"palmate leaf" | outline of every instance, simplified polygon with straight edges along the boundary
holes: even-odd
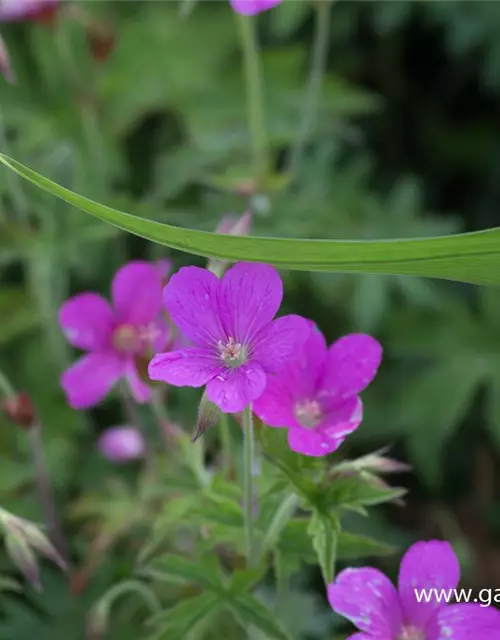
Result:
[[[155,632],[149,636],[149,640],[187,640],[201,627],[208,626],[211,620],[220,610],[223,601],[214,593],[207,592],[180,602],[169,609],[153,617],[150,622],[152,626],[156,627]]]
[[[252,626],[261,631],[271,640],[291,640],[291,637],[267,607],[258,600],[249,594],[241,594],[231,600],[229,605],[232,612],[241,624],[243,628],[247,629]]]
[[[5,155],[0,155],[0,160],[4,165],[39,187],[92,215],[130,232],[166,246],[197,255],[235,261],[244,260],[269,263],[278,267],[302,270],[371,273],[426,276],[486,285],[500,285],[500,227],[480,232],[432,238],[411,240],[355,241],[309,240],[229,236],[179,228],[140,218],[101,205],[60,186]]]
[[[339,536],[340,534],[340,523],[337,518],[327,513],[316,511],[312,517],[309,526],[309,531],[322,573],[326,585],[333,581],[336,555]]]

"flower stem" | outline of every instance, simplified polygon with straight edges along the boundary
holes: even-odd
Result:
[[[6,376],[0,370],[0,393],[4,393],[3,394],[8,397],[13,396],[15,395],[15,391],[13,387]]]
[[[245,542],[247,562],[247,567],[252,567],[254,560],[253,509],[254,493],[253,481],[254,449],[253,418],[251,404],[245,410],[243,414],[244,448],[244,520]]]
[[[144,460],[145,472],[145,477],[149,479],[155,476],[155,468],[154,459],[149,441],[148,440],[144,424],[137,404],[135,400],[132,396],[127,385],[123,382],[120,387],[123,408],[126,416],[129,423],[141,432],[145,442]]]
[[[236,14],[240,27],[241,44],[243,53],[245,73],[246,92],[249,124],[253,155],[255,188],[261,188],[268,172],[268,152],[264,113],[262,71],[260,62],[259,49],[255,27],[255,22],[252,17]]]
[[[288,173],[292,179],[297,176],[301,165],[305,146],[313,130],[314,125],[317,119],[321,98],[323,80],[325,73],[327,61],[330,30],[330,0],[323,0],[316,3],[316,16],[313,48],[308,85],[299,131],[291,152],[288,167]]]
[[[52,488],[49,474],[47,468],[43,449],[42,432],[42,425],[38,422],[27,430],[36,477],[37,487],[45,518],[46,525],[51,539],[61,558],[67,563],[68,561],[68,547],[57,511],[54,495]]]
[[[223,467],[226,478],[230,477],[232,465],[232,450],[230,426],[228,414],[221,413],[219,427],[220,438],[223,462]]]

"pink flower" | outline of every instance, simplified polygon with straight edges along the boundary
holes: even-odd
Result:
[[[196,267],[183,267],[171,278],[164,291],[164,302],[173,322],[195,346],[155,356],[149,367],[149,374],[152,380],[160,380],[176,386],[206,387],[208,399],[226,413],[240,412],[263,393],[269,374],[277,373],[294,354],[308,335],[308,322],[299,316],[289,315],[273,320],[282,300],[283,290],[281,279],[274,268],[261,264],[239,263],[227,271],[221,280],[210,271]]]
[[[89,408],[102,400],[121,377],[126,379],[136,400],[143,403],[150,398],[150,388],[139,378],[134,358],[147,356],[149,351],[155,352],[165,347],[167,331],[162,318],[162,285],[160,271],[155,265],[138,261],[129,263],[117,271],[112,284],[113,309],[102,296],[92,293],[82,293],[65,302],[59,312],[59,322],[67,339],[73,346],[89,352],[63,373],[61,382],[70,405],[77,409]]]
[[[100,437],[98,443],[98,448],[102,455],[112,462],[120,463],[138,459],[143,457],[145,452],[145,442],[139,430],[134,427],[124,426],[109,427]]]
[[[500,640],[500,612],[492,607],[483,607],[478,604],[456,604],[448,606],[443,597],[441,603],[435,598],[418,603],[415,593],[423,589],[452,590],[456,589],[460,576],[459,563],[449,543],[437,541],[415,543],[408,551],[401,562],[398,591],[386,576],[374,568],[348,569],[341,572],[333,583],[328,586],[328,599],[334,611],[352,621],[361,632],[351,636],[349,640]]]
[[[362,404],[358,395],[373,379],[381,362],[382,350],[380,344],[370,336],[362,334],[346,335],[328,348],[323,335],[310,323],[307,340],[300,350],[297,344],[297,357],[286,365],[279,374],[270,379],[264,392],[254,404],[254,412],[270,427],[288,427],[288,442],[292,450],[310,456],[324,456],[336,450],[348,434],[358,427],[362,419]]]
[[[254,15],[272,8],[281,3],[284,0],[230,0],[230,4],[235,11],[243,15]]]
[[[10,57],[5,43],[3,39],[0,34],[0,74],[2,74],[9,83],[14,84],[15,82],[15,77],[10,61]]]
[[[60,0],[2,0],[0,3],[0,22],[4,22],[30,20],[42,19],[52,17],[59,8]]]

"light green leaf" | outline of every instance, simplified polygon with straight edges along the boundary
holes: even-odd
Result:
[[[165,555],[152,561],[145,570],[146,574],[163,581],[180,584],[193,583],[198,584],[209,590],[214,591],[219,593],[224,591],[220,569],[216,559],[207,557],[202,560],[190,560],[180,556],[170,555]]]
[[[400,497],[406,493],[406,489],[385,487],[374,484],[356,475],[357,476],[349,476],[332,478],[330,487],[326,490],[322,491],[318,496],[318,503],[323,505],[324,510],[338,508],[356,508],[375,505],[390,501]]]
[[[311,536],[314,548],[316,552],[325,583],[328,584],[332,582],[334,577],[334,568],[338,543],[340,532],[340,524],[337,518],[329,514],[315,511],[312,516],[309,527],[309,535]]]
[[[269,263],[279,267],[299,270],[374,273],[425,276],[481,284],[500,285],[500,227],[480,232],[432,238],[405,240],[361,241],[311,240],[244,237],[238,237],[178,228],[130,215],[92,201],[60,186],[5,155],[0,155],[0,162],[34,184],[86,212],[123,229],[152,241],[183,251],[198,255],[234,261],[244,260]]]
[[[230,601],[230,609],[245,630],[252,626],[266,634],[270,639],[277,640],[291,640],[288,633],[274,616],[272,612],[258,600],[249,594],[242,594]]]

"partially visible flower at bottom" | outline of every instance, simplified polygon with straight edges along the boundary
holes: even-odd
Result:
[[[53,18],[59,9],[61,4],[61,0],[3,0],[0,3],[0,22],[39,20],[49,20]]]
[[[434,589],[440,594],[444,592],[451,593],[457,588],[460,577],[460,567],[457,558],[449,542],[433,541],[415,543],[404,556],[400,567],[398,591],[386,576],[375,568],[346,569],[339,574],[334,582],[328,585],[328,600],[333,610],[351,621],[361,632],[350,636],[349,640],[500,640],[500,611],[492,607],[486,607],[476,603],[447,604],[445,598],[436,599]],[[429,602],[422,595],[422,589],[426,591]]]
[[[91,407],[103,399],[118,380],[125,378],[135,399],[139,402],[147,402],[150,397],[150,388],[139,376],[136,361],[166,347],[168,330],[162,314],[162,278],[156,265],[136,260],[127,264],[117,271],[112,284],[113,309],[102,296],[90,292],[77,295],[64,303],[59,312],[59,321],[65,336],[72,345],[89,352],[64,372],[61,381],[69,403],[73,408],[80,409]]]
[[[254,15],[270,9],[280,4],[283,0],[230,0],[230,3],[233,9],[238,13],[244,15]]]
[[[308,338],[301,348],[297,344],[297,354],[277,375],[270,377],[266,389],[253,405],[254,412],[267,426],[288,428],[288,442],[291,449],[305,455],[318,457],[329,454],[336,450],[348,435],[358,427],[362,420],[362,404],[358,395],[373,379],[381,362],[382,348],[373,337],[363,334],[353,334],[342,337],[329,348],[321,332],[310,322]]]
[[[11,65],[10,58],[6,44],[1,35],[0,36],[0,74],[4,76],[7,81],[12,84],[16,83],[16,78]]]
[[[146,447],[144,438],[137,428],[129,426],[117,426],[108,428],[99,438],[98,447],[101,454],[111,462],[120,463],[138,459],[144,457]]]

